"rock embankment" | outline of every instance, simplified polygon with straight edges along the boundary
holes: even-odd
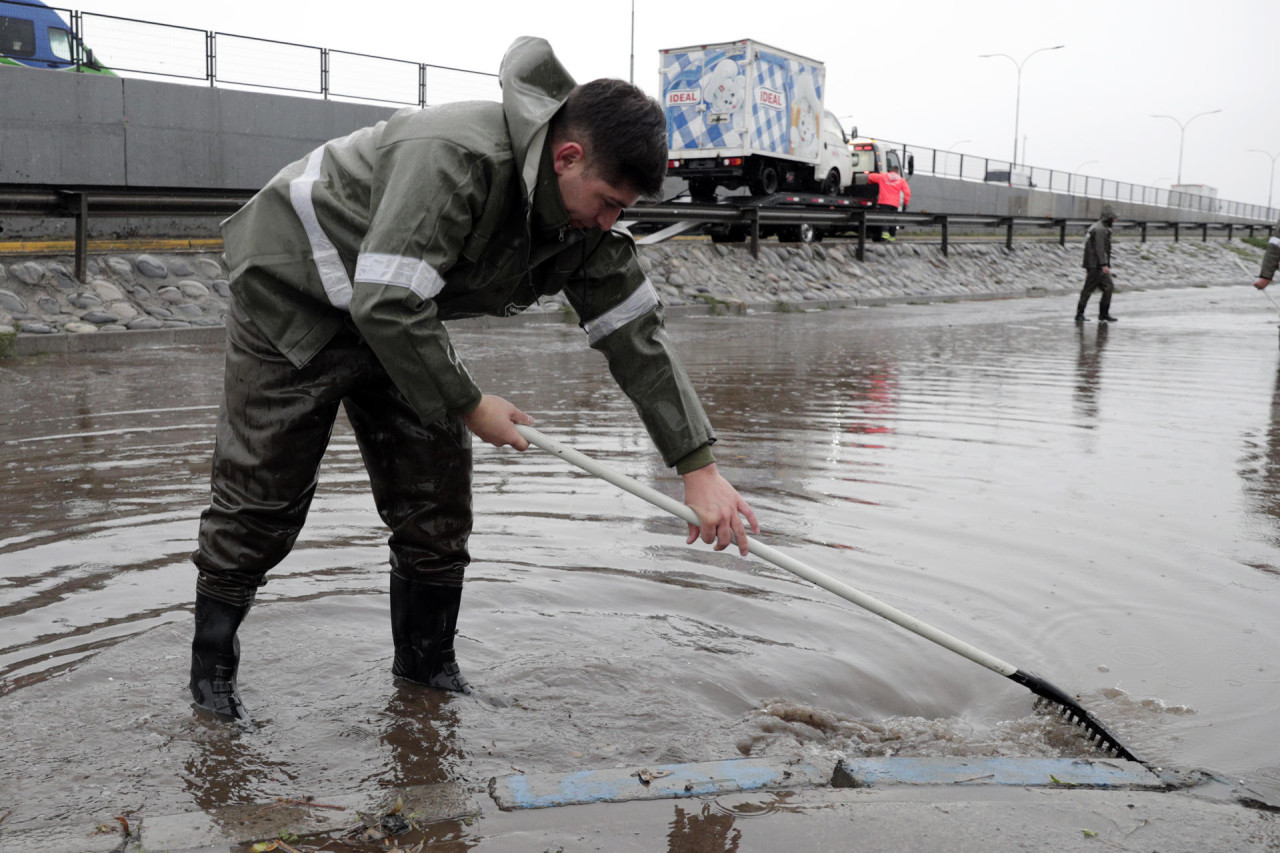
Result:
[[[872,304],[899,301],[1008,297],[1077,291],[1083,281],[1079,243],[1019,243],[1010,251],[1001,244],[955,244],[946,256],[937,245],[904,242],[869,246],[864,263],[855,260],[853,244],[761,244],[758,260],[742,245],[715,244],[699,240],[681,240],[639,249],[641,262],[667,306],[743,305],[766,308],[800,304]],[[70,257],[0,257],[0,336],[79,335],[222,326],[230,295],[225,264],[216,253],[156,254],[94,256],[88,261],[86,281],[76,281]],[[1113,267],[1118,290],[1237,283],[1247,280],[1260,261],[1261,251],[1239,241],[1117,242]],[[530,311],[569,313],[561,297],[552,297]]]

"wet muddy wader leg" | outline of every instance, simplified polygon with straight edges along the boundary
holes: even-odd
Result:
[[[395,652],[392,674],[430,687],[462,693],[472,693],[456,662],[454,644],[464,573],[470,560],[467,545],[472,526],[471,493],[472,452],[470,435],[459,417],[448,416],[425,426],[389,380],[380,387],[370,387],[348,397],[344,404],[359,443],[380,515],[390,529],[391,572],[390,589],[391,626]]]
[[[199,570],[190,685],[196,705],[228,717],[247,718],[235,684],[240,652],[236,633],[268,571],[290,552],[302,527],[317,484],[319,465],[329,440],[343,391],[360,383],[361,358],[349,350],[364,348],[333,344],[300,370],[280,355],[233,301],[229,315],[224,398],[218,421],[211,479],[211,503],[201,517],[198,546],[191,559]]]
[[[1101,293],[1099,309],[1099,321],[1115,321],[1116,319],[1110,314],[1110,306],[1114,289],[1113,281],[1110,275],[1100,275],[1101,281],[1100,283]]]
[[[1078,301],[1075,318],[1077,322],[1085,321],[1085,311],[1090,298],[1095,290],[1102,285],[1103,276],[1099,268],[1088,268],[1085,282]]]
[[[236,682],[239,659],[239,643],[236,633],[251,604],[231,604],[197,592],[195,606],[195,623],[192,647],[192,661],[189,687],[195,704],[200,708],[231,719],[249,721],[249,716],[238,694]]]

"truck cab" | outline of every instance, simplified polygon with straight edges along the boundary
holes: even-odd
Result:
[[[80,43],[68,25],[58,13],[38,0],[4,0],[0,5],[0,65],[20,65],[28,67],[105,74],[112,74],[95,60],[92,53]]]
[[[839,195],[853,183],[853,155],[849,145],[851,138],[845,131],[835,115],[828,111],[824,115],[821,135],[822,141],[819,164],[814,168],[812,185],[805,188],[815,190],[824,195],[832,196]]]
[[[879,193],[879,187],[868,180],[867,175],[874,173],[884,173],[895,170],[907,181],[914,175],[914,155],[901,151],[873,138],[855,137],[849,144],[854,175],[853,184],[848,194],[854,197],[866,200],[873,205],[876,201]],[[899,210],[905,210],[906,204],[900,204]]]

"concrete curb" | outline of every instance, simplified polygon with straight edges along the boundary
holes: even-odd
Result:
[[[901,758],[867,758],[839,761],[832,775],[832,787],[859,788],[897,785],[997,785],[1025,787],[1148,790],[1169,790],[1172,784],[1137,762],[1117,760],[976,758],[970,759]]]
[[[489,785],[490,796],[501,810],[531,809],[592,803],[702,796],[731,792],[819,786],[827,784],[832,777],[832,767],[820,768],[810,763],[787,764],[777,760],[747,758],[704,763],[658,765],[652,768],[591,770],[565,774],[520,774],[494,778]]]
[[[345,837],[373,830],[364,840],[377,840],[378,833],[450,820],[472,822],[493,809],[508,813],[568,806],[709,797],[745,792],[807,791],[857,789],[936,791],[938,799],[950,799],[961,787],[981,799],[1003,789],[1058,791],[1069,797],[1071,791],[1184,792],[1208,778],[1205,774],[1159,774],[1135,762],[1101,759],[973,758],[858,758],[829,763],[760,758],[553,773],[519,774],[491,778],[486,789],[459,783],[443,783],[304,800],[281,800],[154,817],[132,817],[127,838],[117,822],[94,826],[59,826],[0,836],[0,850],[40,850],[46,853],[138,853],[161,850],[173,853],[237,847],[280,837]],[[1233,791],[1228,804],[1271,810],[1276,807],[1244,800]]]

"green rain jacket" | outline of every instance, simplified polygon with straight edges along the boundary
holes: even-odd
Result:
[[[1112,231],[1104,219],[1094,223],[1087,229],[1084,240],[1083,261],[1082,266],[1086,269],[1098,269],[1104,266],[1110,266],[1111,254],[1111,241]]]
[[[543,296],[563,292],[580,317],[589,345],[605,355],[612,375],[636,407],[665,462],[684,473],[710,463],[714,433],[665,332],[661,305],[626,232],[570,229],[546,143],[548,124],[575,84],[544,40],[525,37],[511,45],[500,68],[503,102],[466,102],[399,111],[387,120],[328,143],[284,169],[222,226],[233,291],[249,316],[295,366],[305,365],[350,319],[424,423],[475,408],[482,394],[452,345],[442,321],[478,315],[514,315]]]

